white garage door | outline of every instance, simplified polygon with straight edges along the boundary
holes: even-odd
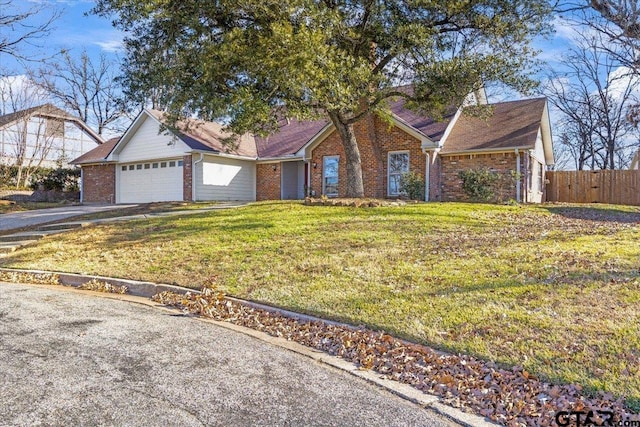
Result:
[[[117,170],[119,175],[117,203],[142,203],[166,201],[183,201],[183,162],[180,158],[151,162],[142,162],[119,165]]]

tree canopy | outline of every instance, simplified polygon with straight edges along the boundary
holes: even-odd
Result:
[[[300,119],[328,118],[336,127],[345,148],[347,172],[347,196],[358,197],[363,195],[360,159],[352,124],[372,113],[388,118],[388,99],[404,97],[408,106],[437,117],[452,105],[460,105],[465,97],[487,81],[499,81],[519,91],[526,91],[534,85],[531,75],[536,69],[530,39],[546,30],[550,7],[545,0],[224,0],[202,2],[198,0],[98,0],[95,12],[114,16],[114,25],[129,32],[125,42],[127,52],[124,67],[129,94],[144,102],[153,96],[154,103],[177,117],[182,114],[195,113],[203,119],[213,120],[225,117],[234,132],[272,132],[282,116]],[[412,84],[412,91],[397,90],[402,84]]]

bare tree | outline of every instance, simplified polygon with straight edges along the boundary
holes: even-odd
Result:
[[[50,10],[45,3],[31,3],[29,7],[23,6],[28,2],[9,0],[0,0],[0,41],[0,55],[8,55],[20,60],[25,60],[30,61],[43,59],[38,57],[24,55],[21,49],[25,45],[40,47],[39,44],[50,32],[53,23],[60,15],[60,11]],[[35,18],[43,18],[36,23],[34,23]]]
[[[545,88],[545,93],[556,108],[561,111],[563,116],[560,122],[561,146],[570,152],[574,159],[576,169],[613,169],[626,166],[629,150],[638,144],[637,139],[638,131],[627,118],[638,103],[637,92],[640,87],[638,77],[603,48],[604,41],[602,33],[585,31],[580,34],[575,47],[570,50],[565,59],[563,70],[551,73]]]
[[[82,51],[78,59],[74,58],[68,50],[62,54],[59,61],[52,64],[47,68],[31,73],[31,78],[39,85],[58,103],[66,109],[73,112],[85,122],[96,129],[98,134],[102,135],[107,130],[123,130],[117,121],[127,113],[127,106],[119,86],[116,80],[116,63],[103,54],[96,60],[92,60],[86,51]]]
[[[38,114],[46,110],[47,106],[37,105],[43,97],[38,87],[29,84],[28,80],[19,82],[5,80],[0,86],[0,98],[4,112],[12,111],[2,116],[2,124],[0,128],[0,161],[5,165],[11,166],[16,168],[15,184],[18,189],[27,185],[33,172],[41,167],[45,161],[49,159],[50,153],[57,148],[58,135],[63,132],[64,122],[47,117],[43,117]]]

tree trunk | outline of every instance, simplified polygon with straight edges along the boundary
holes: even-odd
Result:
[[[364,198],[364,189],[362,173],[362,168],[360,154],[355,135],[353,124],[346,124],[341,120],[339,112],[329,112],[329,117],[339,133],[346,157],[346,166],[347,176],[345,197],[360,198]]]

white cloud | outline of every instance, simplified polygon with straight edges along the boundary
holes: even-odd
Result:
[[[115,39],[117,40],[99,41],[94,41],[93,43],[99,46],[103,51],[112,53],[122,51],[124,47],[123,48],[123,44],[122,39]]]

